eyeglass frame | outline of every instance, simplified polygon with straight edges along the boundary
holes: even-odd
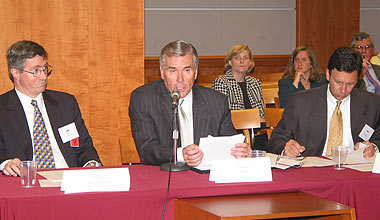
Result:
[[[355,49],[362,50],[366,49],[367,50],[373,48],[373,45],[367,45],[363,46],[359,45],[358,46],[354,46]]]
[[[23,69],[21,69],[13,67],[15,69],[21,71],[26,72],[33,75],[35,77],[36,77],[40,76],[43,71],[47,76],[50,76],[52,71],[53,71],[53,66],[47,63],[42,67],[37,68],[34,70],[39,70],[39,72],[40,73],[36,74],[32,71],[27,70]],[[50,68],[50,71],[47,70]],[[46,69],[46,73],[45,71],[44,69]]]

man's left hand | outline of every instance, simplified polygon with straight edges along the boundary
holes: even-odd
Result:
[[[252,151],[248,143],[239,143],[235,144],[235,147],[231,148],[231,155],[232,155],[236,158],[246,158],[250,157],[250,152]]]
[[[363,142],[359,142],[355,144],[354,149],[355,150],[357,150],[359,148],[359,144],[361,143],[367,145],[368,147],[367,146],[363,153],[364,158],[369,158],[373,156],[376,152],[375,146],[370,142],[369,141],[365,141]]]

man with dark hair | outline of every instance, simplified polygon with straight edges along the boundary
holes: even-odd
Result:
[[[380,65],[373,63],[371,58],[375,50],[374,41],[372,36],[365,32],[358,32],[353,38],[351,42],[351,47],[357,52],[361,55],[362,59],[363,68],[361,72],[358,87],[363,89],[369,92],[374,93],[380,95]]]
[[[326,72],[326,77],[330,84],[313,89],[297,93],[292,95],[284,112],[281,120],[273,132],[268,147],[271,152],[292,157],[303,156],[310,156],[331,155],[331,147],[337,145],[349,146],[349,152],[359,148],[360,143],[367,145],[362,156],[366,157],[370,157],[374,155],[380,143],[380,97],[371,93],[354,88],[362,68],[362,60],[360,55],[352,49],[348,47],[340,47],[334,51],[330,58]],[[368,141],[364,141],[358,136],[366,124],[374,130],[374,132]]]
[[[190,166],[197,166],[202,162],[203,154],[198,145],[201,137],[214,136],[227,136],[237,134],[233,126],[229,107],[227,97],[217,91],[194,84],[197,74],[199,61],[197,52],[193,45],[184,41],[175,41],[168,44],[161,50],[160,61],[160,70],[162,79],[140,87],[135,90],[131,95],[129,110],[131,121],[133,135],[141,160],[142,164],[160,165],[164,163],[169,162],[173,144],[172,141],[173,136],[172,131],[172,103],[170,95],[172,91],[176,89],[180,92],[179,109],[180,146],[177,152],[179,162],[185,162]],[[248,157],[251,149],[246,143],[240,143],[232,147],[231,154],[237,158]]]
[[[8,63],[9,75],[14,84],[14,89],[5,93],[0,96],[0,168],[4,174],[12,176],[20,175],[20,162],[24,160],[32,160],[37,161],[38,169],[51,168],[62,168],[84,166],[100,166],[100,160],[83,120],[75,97],[69,94],[50,90],[46,90],[48,78],[52,71],[52,66],[48,64],[48,54],[42,46],[34,42],[25,40],[14,43],[8,50],[6,55]]]

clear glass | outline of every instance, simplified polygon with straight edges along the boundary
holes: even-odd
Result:
[[[35,186],[36,179],[37,163],[36,161],[22,161],[21,164],[21,182],[22,186],[26,188],[30,188]]]
[[[334,165],[334,169],[339,170],[344,170],[345,168],[346,161],[348,152],[348,147],[344,146],[333,146],[332,149],[332,159],[335,163]]]
[[[266,155],[266,151],[260,150],[253,150],[250,152],[250,156],[251,158],[260,157],[264,157]]]

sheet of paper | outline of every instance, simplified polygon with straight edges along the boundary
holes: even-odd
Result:
[[[44,177],[49,180],[62,180],[64,170],[51,170],[47,171],[40,171],[36,173]]]
[[[303,167],[317,167],[332,166],[336,163],[331,160],[325,158],[317,157],[311,156],[313,157],[305,157]]]
[[[202,170],[209,170],[211,167],[211,163],[216,160],[235,159],[231,154],[231,148],[235,146],[236,143],[243,143],[245,138],[243,134],[238,134],[238,135],[222,137],[215,137],[209,136],[205,138],[200,138],[199,148],[203,151],[204,155],[201,164],[197,167],[195,168]]]
[[[364,151],[368,146],[362,143],[360,143],[358,149],[349,153],[348,152],[347,159],[348,164],[357,163],[368,163],[372,161],[368,161],[365,157],[364,159],[363,153]]]
[[[71,170],[65,170],[63,174],[61,189],[66,194],[70,193],[91,192],[117,191],[129,191],[130,187],[130,176],[128,168],[106,168],[102,169],[93,169]]]
[[[40,187],[61,187],[61,185],[62,181],[60,180],[54,180],[40,179],[39,181]]]
[[[346,168],[348,168],[364,172],[368,172],[372,171],[374,164],[372,163],[368,163],[364,164],[360,164],[346,165]]]
[[[378,152],[374,158],[375,158],[375,159],[372,171],[374,173],[380,173],[380,155]]]
[[[212,164],[209,179],[211,181],[215,181],[215,183],[225,183],[248,182],[255,182],[272,181],[272,177],[271,166],[269,157],[259,157],[257,158],[246,158],[242,159],[218,160],[212,162]]]

